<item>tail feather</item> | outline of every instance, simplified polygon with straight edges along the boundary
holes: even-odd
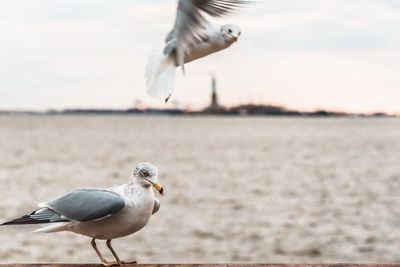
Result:
[[[174,87],[175,75],[175,65],[174,60],[170,57],[165,55],[160,51],[156,51],[149,57],[148,62],[146,68],[146,78],[147,90],[148,94],[155,98],[161,99],[168,100],[172,93]]]
[[[11,225],[37,224],[51,223],[58,222],[66,222],[71,221],[51,209],[47,208],[41,208],[39,209],[34,211],[19,218],[0,224],[0,226]]]
[[[31,232],[33,233],[49,233],[61,231],[67,229],[68,225],[71,222],[56,222],[58,223],[54,223],[43,225],[38,229]]]

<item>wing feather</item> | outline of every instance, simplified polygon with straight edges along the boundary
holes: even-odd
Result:
[[[125,202],[123,198],[116,193],[100,189],[78,189],[44,204],[49,208],[61,215],[71,220],[80,221],[87,221],[96,220],[117,213],[125,207]]]
[[[222,16],[232,12],[245,5],[249,3],[248,1],[238,0],[210,0],[206,1],[202,0],[192,0],[193,5],[210,15],[216,17]]]
[[[96,220],[112,215],[122,210],[125,206],[125,202],[123,198],[115,192],[99,189],[78,189],[45,203],[39,204],[39,209],[36,210],[19,218],[0,224],[1,225],[37,224],[66,222],[75,221],[79,221],[83,222],[87,221]]]

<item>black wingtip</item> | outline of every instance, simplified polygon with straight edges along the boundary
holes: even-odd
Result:
[[[5,226],[14,224],[13,223],[13,221],[9,221],[7,222],[1,223],[0,226]]]
[[[27,214],[19,218],[14,219],[0,224],[0,226],[12,225],[16,225],[35,224],[48,223],[50,222],[50,218],[48,217],[36,217],[35,214],[36,211],[31,212],[33,213]]]
[[[38,220],[32,219],[20,218],[11,221],[0,224],[0,226],[17,225],[22,225],[39,224],[50,223],[50,221],[48,220]]]

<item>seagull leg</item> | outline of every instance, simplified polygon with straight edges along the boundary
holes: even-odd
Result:
[[[111,245],[111,239],[108,239],[106,242],[106,244],[109,249],[115,258],[119,265],[120,264],[125,264],[123,263],[132,264],[136,264],[137,262],[135,261],[131,262],[127,262],[121,261],[117,254]]]
[[[169,94],[165,100],[165,102],[166,104],[169,100],[171,96],[171,94]]]
[[[117,262],[108,262],[102,255],[98,249],[95,241],[95,238],[93,238],[91,242],[91,244],[96,253],[100,259],[102,263],[103,266],[108,267],[117,265],[121,265],[120,264],[117,260]]]
[[[123,260],[122,262],[113,248],[112,249],[111,243],[111,239],[108,239],[106,242],[106,244],[109,249],[118,263],[118,264],[122,264],[123,262]]]

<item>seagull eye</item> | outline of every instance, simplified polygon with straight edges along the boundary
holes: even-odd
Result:
[[[140,172],[141,176],[146,177],[150,176],[149,175],[149,173],[147,171],[143,170]]]
[[[227,32],[232,33],[232,30],[230,29],[227,30],[229,31]]]

